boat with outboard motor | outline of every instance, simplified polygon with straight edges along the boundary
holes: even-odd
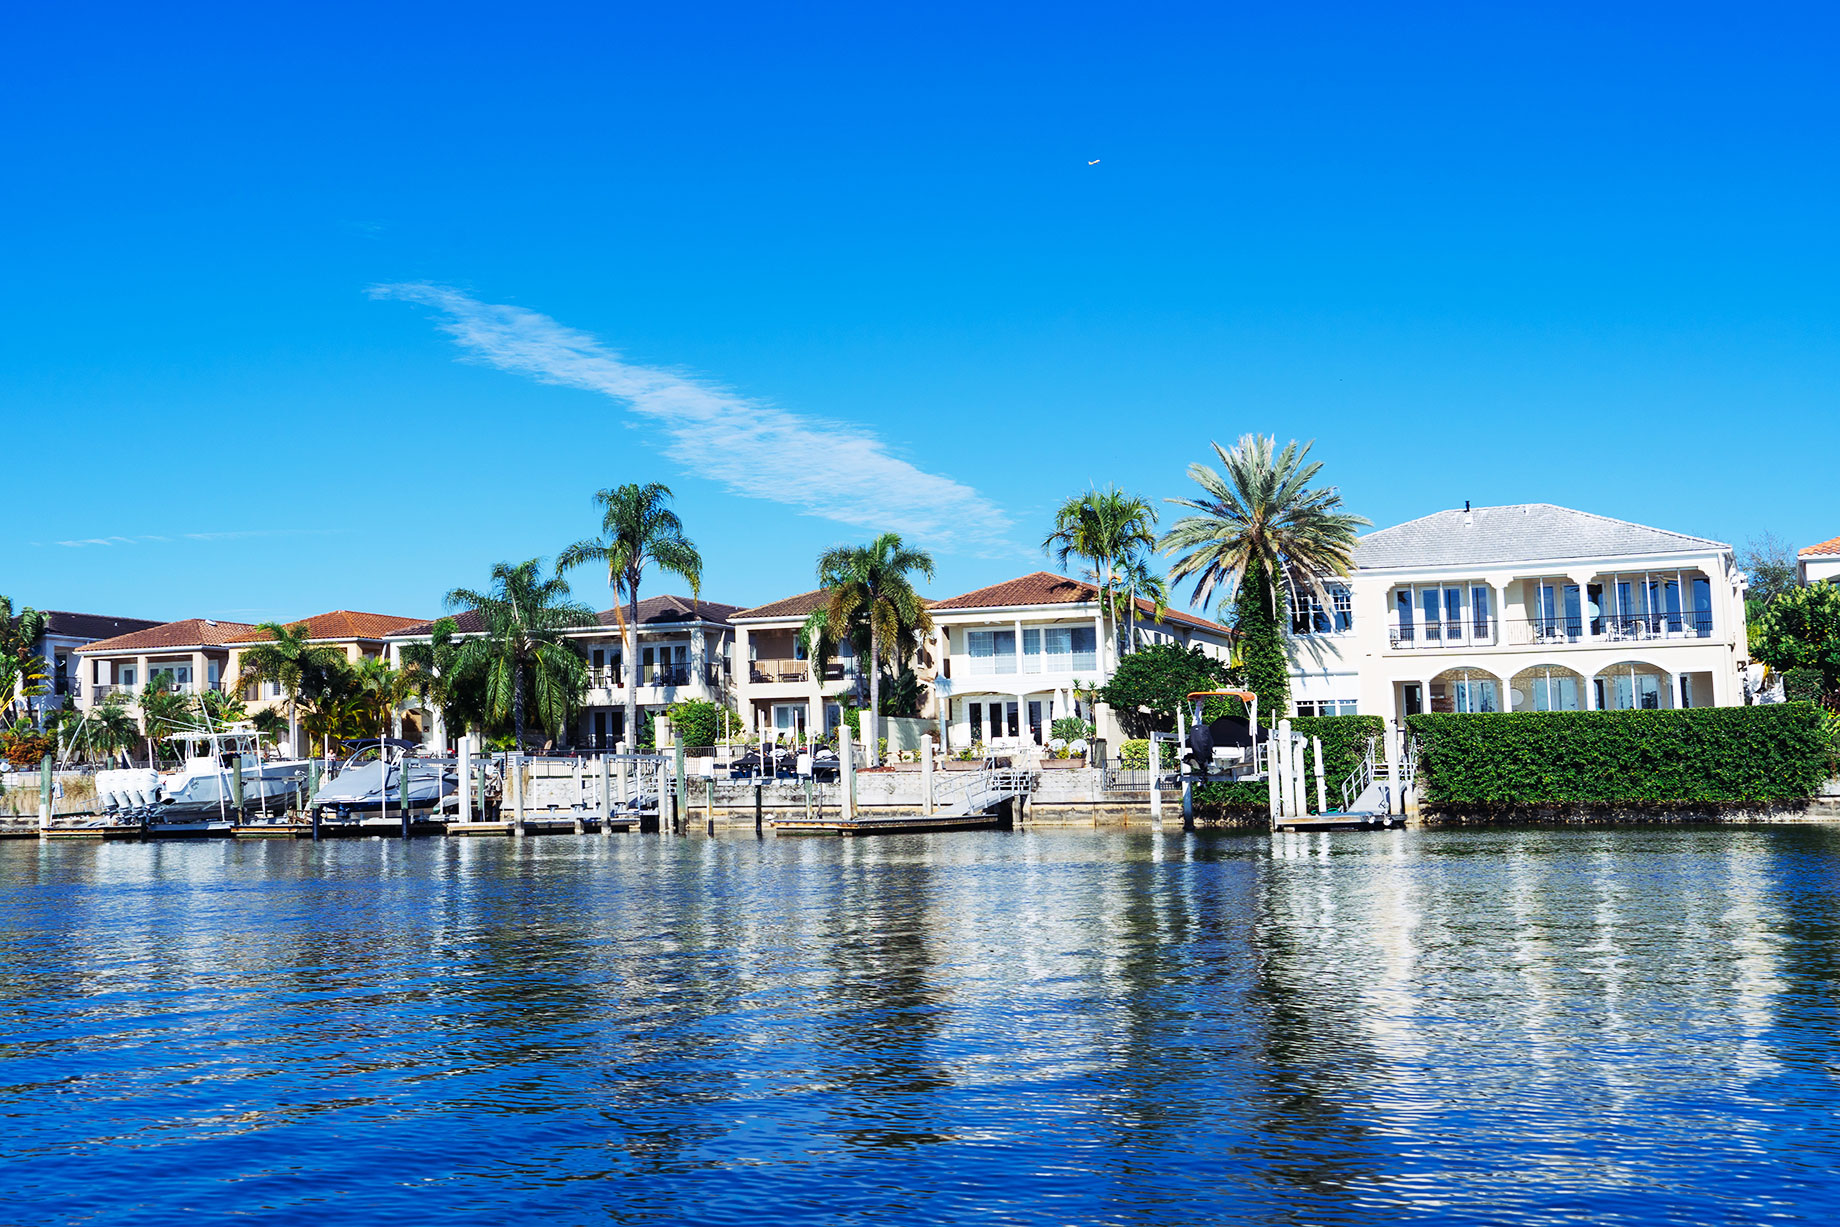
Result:
[[[458,793],[458,768],[453,757],[421,755],[419,743],[398,738],[366,738],[340,742],[348,756],[340,763],[336,775],[321,786],[310,801],[315,809],[344,818],[359,814],[399,809],[405,802],[404,779],[407,775],[406,803],[410,811],[438,809],[445,799]]]
[[[252,816],[283,815],[291,799],[306,791],[310,763],[306,760],[267,759],[262,754],[263,737],[252,725],[238,724],[218,729],[198,728],[179,730],[162,739],[174,746],[180,765],[166,774],[151,768],[110,769],[95,773],[97,804],[104,817],[138,822],[167,834],[224,832]]]

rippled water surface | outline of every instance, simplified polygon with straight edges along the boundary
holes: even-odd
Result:
[[[240,1215],[279,1221],[754,1223],[1643,1222],[1833,1221],[1840,1201],[1835,938],[1840,833],[1817,829],[1394,832],[1301,836],[989,833],[856,841],[631,837],[128,845],[0,843],[0,1221],[150,1224]]]

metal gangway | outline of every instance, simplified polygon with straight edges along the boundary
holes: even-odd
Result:
[[[989,813],[1001,804],[1032,794],[1037,786],[1034,772],[987,763],[983,768],[975,772],[947,774],[945,783],[936,788],[933,817],[964,817]]]

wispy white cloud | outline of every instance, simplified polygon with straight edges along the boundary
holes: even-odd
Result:
[[[863,429],[794,413],[678,372],[630,363],[598,340],[529,309],[482,302],[453,288],[423,283],[372,286],[371,296],[423,304],[441,313],[439,324],[469,356],[545,383],[599,392],[661,427],[670,440],[665,452],[692,474],[717,481],[736,494],[786,504],[802,512],[873,531],[894,529],[921,546],[989,552],[1016,548],[1007,536],[1011,521],[997,505],[976,490],[946,476],[925,471],[891,453],[883,440]]]
[[[248,538],[331,535],[351,531],[346,529],[320,529],[279,528],[273,529],[217,530],[179,533],[180,540],[207,542]],[[66,548],[116,547],[150,544],[172,544],[175,537],[158,534],[135,534],[57,540],[50,542],[32,542],[35,547],[52,546]]]

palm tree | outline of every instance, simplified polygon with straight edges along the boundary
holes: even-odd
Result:
[[[345,663],[344,654],[336,648],[309,643],[310,628],[304,622],[290,627],[274,622],[264,622],[255,629],[268,638],[242,650],[240,686],[266,682],[277,685],[286,699],[289,721],[289,754],[301,755],[299,708],[304,697],[316,695]]]
[[[159,741],[169,735],[195,726],[193,705],[189,697],[180,693],[173,684],[169,674],[156,674],[144,684],[138,697],[141,719],[142,734],[148,746],[150,765],[157,765]]]
[[[1160,622],[1168,607],[1169,590],[1166,580],[1151,570],[1148,559],[1142,552],[1133,552],[1117,569],[1119,582],[1124,591],[1127,625],[1126,639],[1128,651],[1134,652],[1137,648],[1136,625],[1139,597],[1148,600],[1152,607],[1152,621]]]
[[[598,625],[594,612],[571,598],[569,586],[560,574],[544,578],[538,558],[516,564],[496,563],[488,590],[453,589],[444,598],[449,609],[474,609],[484,621],[484,634],[461,642],[456,658],[459,669],[477,668],[485,675],[488,707],[493,720],[510,715],[520,751],[524,743],[528,687],[539,720],[552,737],[558,735],[587,683],[587,664],[565,637],[565,631]]]
[[[1167,500],[1199,513],[1179,519],[1158,544],[1165,553],[1178,556],[1171,569],[1172,581],[1194,580],[1194,601],[1204,609],[1218,589],[1220,603],[1233,600],[1249,686],[1274,720],[1288,709],[1288,670],[1282,621],[1287,599],[1311,588],[1326,608],[1332,604],[1324,580],[1351,572],[1357,529],[1370,521],[1343,512],[1340,491],[1334,486],[1311,488],[1322,463],[1306,461],[1312,444],[1288,443],[1280,453],[1273,437],[1248,434],[1230,451],[1213,443],[1223,471],[1199,463],[1189,466],[1189,476],[1201,487],[1203,498]]]
[[[700,594],[702,560],[694,544],[684,536],[682,521],[668,506],[673,495],[667,486],[655,482],[642,485],[630,483],[597,492],[592,498],[602,512],[601,536],[569,545],[557,558],[558,572],[591,563],[606,566],[608,584],[616,594],[616,617],[622,636],[627,682],[624,727],[625,740],[636,747],[639,733],[637,722],[638,650],[636,643],[640,586],[648,563],[687,581],[693,599]],[[627,612],[620,612],[618,598],[625,596]]]
[[[1147,500],[1110,486],[1103,489],[1095,488],[1066,500],[1056,512],[1053,529],[1043,541],[1042,549],[1054,556],[1064,572],[1071,557],[1088,562],[1087,576],[1099,590],[1102,615],[1112,623],[1108,637],[1116,644],[1118,633],[1117,595],[1123,566],[1138,553],[1154,548],[1157,511]]]
[[[92,706],[85,712],[71,735],[71,749],[86,758],[106,759],[129,748],[139,737],[139,730],[130,711],[126,695],[113,691],[101,703]]]
[[[844,632],[859,620],[868,626],[869,712],[870,727],[864,738],[867,764],[876,765],[879,758],[880,675],[882,664],[904,662],[917,634],[930,632],[933,624],[925,603],[913,586],[914,574],[932,580],[935,566],[929,553],[907,547],[898,533],[884,532],[867,546],[836,547],[821,554],[817,568],[819,583],[830,595],[825,624],[835,632]]]
[[[32,652],[46,629],[48,615],[29,606],[24,607],[15,616],[10,596],[0,596],[0,714],[10,714],[17,703],[48,693],[48,668],[45,661]]]
[[[461,659],[458,625],[452,617],[435,620],[428,641],[405,643],[400,651],[404,681],[408,693],[418,697],[424,705],[438,711],[449,727],[466,728],[483,735],[488,718],[484,694],[484,678],[478,669],[466,670]]]

